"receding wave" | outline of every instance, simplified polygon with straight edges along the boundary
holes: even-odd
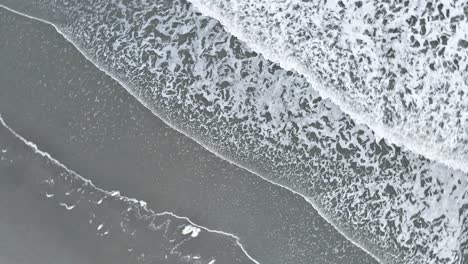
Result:
[[[178,216],[170,212],[157,213],[148,208],[145,202],[123,196],[117,191],[107,191],[95,186],[92,182],[82,177],[62,164],[47,153],[39,150],[35,144],[23,138],[8,126],[0,116],[0,137],[16,138],[32,155],[19,151],[18,147],[10,146],[14,141],[10,140],[0,141],[0,162],[15,163],[15,155],[22,157],[30,155],[30,159],[38,160],[49,173],[34,175],[40,177],[31,181],[37,183],[36,190],[42,194],[46,199],[51,200],[66,210],[82,210],[87,217],[90,228],[96,228],[96,237],[101,237],[111,240],[120,240],[129,253],[129,262],[134,263],[188,263],[201,264],[230,263],[258,263],[246,253],[237,236],[226,233],[205,228],[194,224],[187,218]],[[220,250],[214,251],[209,248],[216,248]]]
[[[378,139],[367,126],[356,123],[329,100],[318,95],[311,84],[301,75],[285,70],[249,49],[230,34],[215,20],[197,13],[191,4],[184,1],[62,0],[23,4],[13,1],[1,0],[12,8],[50,22],[89,59],[120,82],[132,94],[162,119],[217,154],[258,174],[266,179],[303,195],[333,224],[350,239],[363,247],[384,263],[461,263],[467,253],[468,181],[467,175]]]
[[[191,0],[203,14],[217,18],[226,28],[254,50],[263,54],[266,58],[278,63],[284,68],[297,71],[305,76],[323,96],[329,98],[356,121],[367,124],[378,134],[397,144],[429,158],[468,172],[468,6],[467,1],[379,1],[375,0],[361,1],[291,1],[251,0],[230,1],[220,0]]]

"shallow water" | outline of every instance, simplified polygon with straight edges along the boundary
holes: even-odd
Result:
[[[1,31],[5,41],[1,41],[0,64],[0,77],[4,85],[0,91],[0,111],[7,122],[20,134],[33,142],[68,166],[107,190],[119,190],[123,195],[145,200],[153,211],[170,211],[189,218],[197,224],[236,235],[249,254],[262,263],[340,263],[376,263],[374,259],[342,236],[315,211],[303,198],[264,180],[219,158],[183,135],[173,130],[156,117],[113,80],[95,67],[49,25],[1,10]]]
[[[193,225],[188,220],[166,212],[156,213],[148,209],[144,202],[122,196],[118,191],[106,191],[95,186],[90,182],[66,167],[47,153],[41,151],[35,144],[24,139],[9,127],[0,118],[0,162],[2,209],[9,212],[2,217],[0,229],[4,239],[12,239],[1,251],[2,260],[11,263],[179,263],[257,263],[246,254],[238,242],[237,238],[207,230]]]
[[[377,139],[368,127],[357,124],[329,100],[322,99],[302,76],[284,70],[253,52],[231,35],[216,21],[196,13],[189,3],[182,1],[92,1],[53,1],[42,1],[40,5],[21,6],[21,2],[9,3],[11,7],[51,22],[92,61],[122,83],[126,89],[148,108],[167,122],[217,154],[307,198],[323,216],[354,242],[364,247],[384,263],[454,263],[462,261],[466,249],[467,175]]]

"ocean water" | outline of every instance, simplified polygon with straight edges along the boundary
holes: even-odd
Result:
[[[8,1],[0,2],[13,9],[51,23],[90,60],[118,81],[145,106],[168,123],[218,155],[304,197],[331,223],[352,241],[366,250],[383,263],[463,263],[466,254],[467,180],[466,174],[392,144],[376,136],[370,128],[355,121],[330,100],[320,97],[318,84],[293,71],[287,71],[252,50],[232,35],[215,19],[199,14],[190,3],[183,1],[43,1],[38,2]]]
[[[133,197],[147,202],[147,208],[157,212],[168,211],[180,216],[188,217],[195,224],[236,236],[247,252],[261,263],[377,263],[372,257],[344,237],[322,218],[304,198],[269,182],[218,157],[190,139],[169,127],[141,104],[113,79],[98,69],[67,41],[50,25],[1,9],[0,16],[0,30],[2,37],[0,44],[0,112],[7,124],[23,137],[37,144],[38,148],[47,153],[105,190],[119,190],[122,196]],[[66,224],[48,228],[49,233],[62,234],[67,238],[61,244],[73,244],[77,238],[68,234],[76,230],[71,228],[84,220],[85,225],[78,232],[91,228],[91,234],[80,244],[96,244],[93,227],[86,225],[86,220],[73,219],[77,215],[60,206],[48,217],[48,211],[34,210],[35,218],[28,217],[29,208],[24,209],[24,222],[19,226],[32,225],[34,231],[44,229],[44,222],[36,219],[50,218],[67,219]],[[97,251],[104,255],[115,243],[102,243],[94,247],[90,255]],[[29,205],[34,208],[51,206],[52,200],[39,200]],[[9,178],[20,177],[35,177],[33,168],[25,175],[13,172],[8,173]],[[18,255],[33,251],[33,245],[19,248]],[[205,248],[204,244],[194,241],[192,251],[196,252],[198,247]],[[28,204],[32,202],[17,194],[14,199]],[[13,200],[11,195],[16,189],[4,193],[7,201]],[[13,222],[4,229],[14,230],[19,228]],[[150,244],[155,251],[160,239]],[[119,263],[118,258],[110,256],[109,261]],[[51,264],[36,258],[35,263]],[[209,244],[210,250],[215,251],[220,249]],[[3,210],[16,208],[13,204]],[[0,233],[0,237],[12,236],[7,234]],[[0,256],[6,253],[0,250]]]

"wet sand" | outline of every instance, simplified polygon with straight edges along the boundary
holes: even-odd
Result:
[[[140,104],[112,79],[96,68],[49,26],[11,13],[1,9],[0,39],[0,112],[11,127],[84,177],[109,190],[120,190],[122,194],[144,200],[156,211],[170,211],[189,218],[196,224],[238,235],[249,253],[261,263],[377,263],[370,256],[347,240],[317,214],[310,204],[299,197],[219,158],[183,135],[170,128]],[[53,224],[56,234],[65,234],[70,231]],[[31,218],[32,229],[40,229],[42,225]]]

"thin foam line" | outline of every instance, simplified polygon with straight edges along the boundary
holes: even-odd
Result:
[[[146,211],[153,215],[158,216],[166,216],[168,215],[178,219],[187,221],[190,225],[204,230],[210,233],[218,234],[229,237],[235,240],[237,244],[241,249],[246,256],[256,264],[261,264],[251,256],[250,256],[240,241],[239,237],[233,234],[222,231],[210,229],[206,227],[196,224],[190,219],[188,217],[178,216],[172,212],[166,211],[157,213],[152,210],[148,208],[146,202],[125,196],[120,195],[120,191],[107,191],[94,185],[90,180],[83,177],[79,174],[66,166],[53,157],[48,153],[44,151],[40,150],[36,144],[26,139],[20,135],[9,126],[6,123],[0,113],[0,124],[4,126],[9,132],[19,139],[25,144],[31,148],[35,153],[51,161],[56,165],[77,177],[93,188],[104,193],[109,196],[115,197],[117,196],[123,200],[127,202],[138,204]],[[115,195],[116,192],[119,195]]]
[[[204,148],[220,158],[249,172],[274,185],[285,189],[302,198],[314,208],[320,216],[349,241],[372,257],[378,262],[383,263],[381,259],[368,250],[358,242],[353,239],[332,220],[322,212],[321,208],[314,203],[306,196],[288,187],[272,181],[263,176],[259,173],[243,165],[236,163],[231,159],[220,153],[218,151],[204,143],[195,136],[187,133],[179,128],[169,120],[160,115],[155,111],[146,103],[140,98],[130,89],[126,87],[132,86],[111,73],[111,72],[100,66],[100,64],[89,56],[64,34],[60,30],[59,28],[52,23],[42,19],[25,14],[4,6],[0,4],[0,6],[16,14],[50,25],[63,37],[72,45],[89,61],[97,68],[109,76],[117,82],[131,95],[146,108],[152,112],[157,117],[167,124],[171,128],[194,141]]]

